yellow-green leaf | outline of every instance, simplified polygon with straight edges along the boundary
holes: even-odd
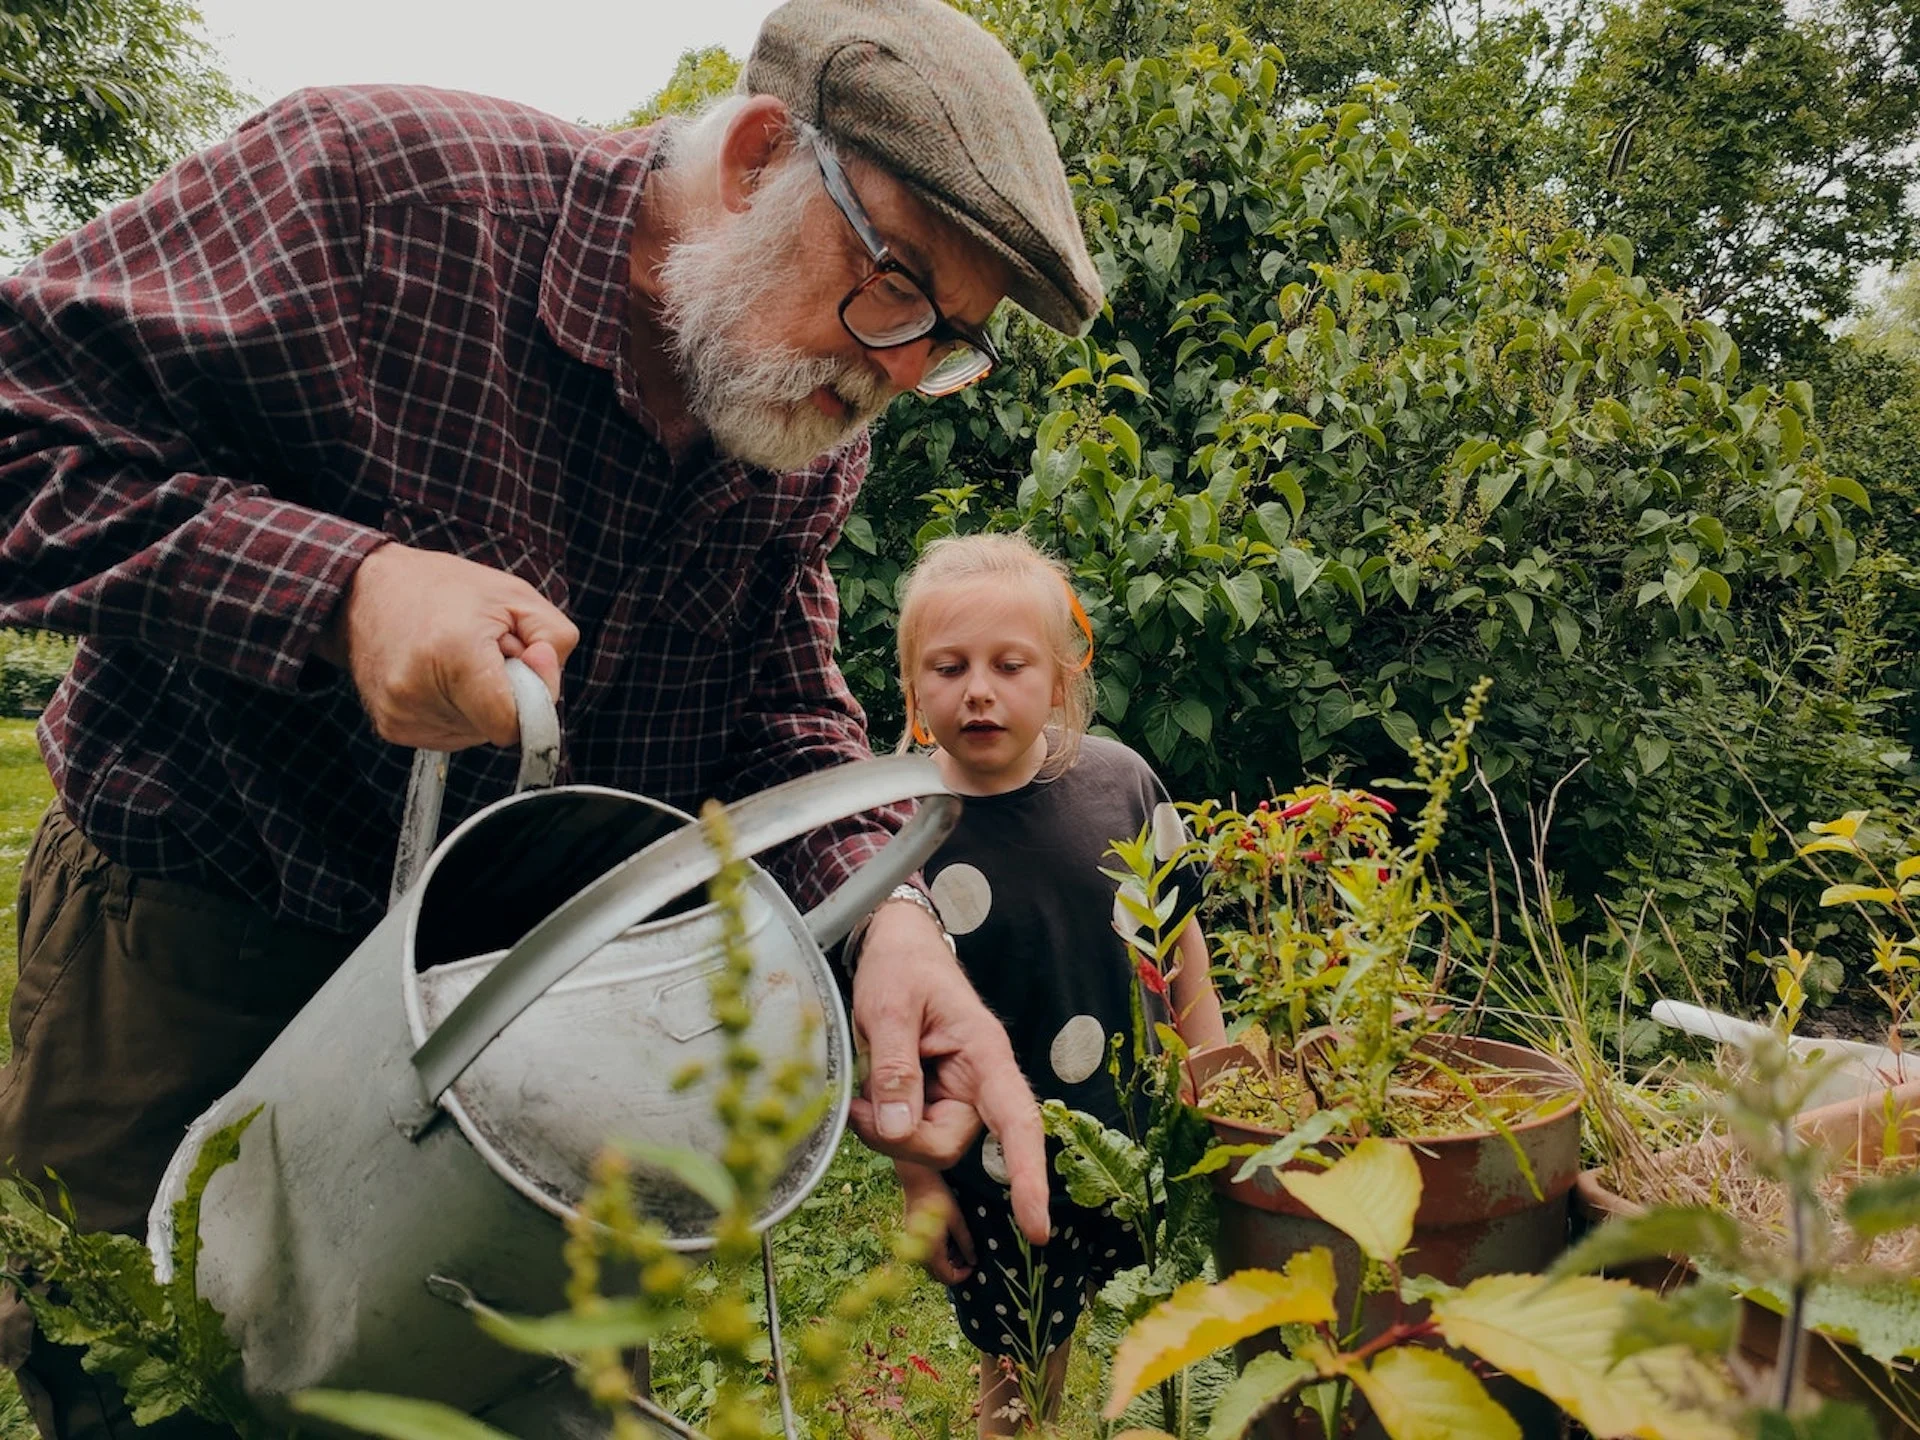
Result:
[[[1195,1280],[1182,1286],[1132,1326],[1116,1351],[1110,1374],[1110,1398],[1103,1413],[1107,1419],[1117,1418],[1134,1396],[1214,1351],[1279,1325],[1332,1323],[1335,1318],[1335,1278],[1331,1253],[1322,1246],[1294,1255],[1283,1272],[1252,1270],[1238,1272],[1215,1284]]]
[[[1495,1275],[1476,1280],[1459,1293],[1434,1300],[1431,1313],[1448,1343],[1467,1350],[1553,1399],[1596,1435],[1644,1437],[1648,1440],[1730,1440],[1735,1432],[1700,1405],[1723,1401],[1728,1391],[1721,1376],[1679,1346],[1649,1350],[1614,1363],[1614,1340],[1635,1287],[1625,1282],[1580,1276],[1549,1284],[1527,1275]]]
[[[1823,891],[1820,902],[1822,906],[1830,906],[1867,901],[1890,903],[1897,898],[1895,890],[1885,887],[1877,887],[1848,883],[1830,885]]]
[[[1325,1172],[1282,1172],[1278,1178],[1289,1193],[1324,1221],[1349,1235],[1369,1257],[1384,1263],[1395,1259],[1408,1247],[1421,1194],[1421,1181],[1417,1163],[1408,1147],[1378,1138],[1368,1138]]]
[[[1900,860],[1896,865],[1894,873],[1895,880],[1903,882],[1920,874],[1920,855],[1911,855]]]
[[[1480,1381],[1462,1364],[1445,1353],[1414,1345],[1385,1350],[1369,1368],[1349,1372],[1391,1440],[1450,1440],[1470,1436],[1477,1440],[1520,1440],[1521,1430],[1511,1416],[1494,1401]]]
[[[1860,854],[1858,845],[1850,838],[1834,836],[1821,838],[1799,847],[1795,853],[1801,857],[1816,853],[1838,851],[1854,854]]]
[[[1865,810],[1856,810],[1847,813],[1839,819],[1828,822],[1814,822],[1807,827],[1816,834],[1836,835],[1846,839],[1853,839],[1861,823],[1865,821],[1869,812]]]

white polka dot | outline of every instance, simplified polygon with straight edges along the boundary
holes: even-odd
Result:
[[[1063,1322],[1064,1317],[1062,1311],[1054,1310],[1051,1315],[1051,1323],[1057,1325]]]
[[[931,882],[931,894],[945,927],[954,935],[967,934],[978,928],[990,913],[992,902],[991,888],[984,874],[977,868],[964,863],[956,863],[943,869]]]
[[[1189,839],[1187,828],[1174,805],[1169,801],[1161,801],[1152,812],[1152,828],[1156,858],[1163,863],[1171,858]]]
[[[1136,905],[1145,906],[1145,892],[1136,880],[1129,879],[1122,882],[1117,889],[1112,910],[1112,923],[1115,930],[1123,939],[1130,940],[1137,936],[1143,928],[1141,922],[1123,901],[1130,898]]]
[[[983,1142],[981,1158],[982,1168],[991,1179],[1003,1185],[1010,1184],[1010,1175],[1003,1148],[997,1137],[990,1135]]]
[[[1057,1077],[1065,1083],[1076,1084],[1086,1080],[1098,1070],[1105,1055],[1107,1037],[1103,1024],[1092,1015],[1082,1014],[1070,1019],[1055,1036],[1050,1048],[1050,1062]]]
[[[1015,1343],[1012,1336],[1009,1334],[1003,1333],[1000,1338],[1000,1343],[1010,1347]]]
[[[1003,1316],[1007,1314],[1007,1310],[1005,1304],[996,1304],[994,1308],[996,1313]]]
[[[987,1243],[990,1250],[997,1250],[998,1246],[997,1239],[989,1238]]]
[[[1071,1248],[1077,1250],[1080,1246],[1080,1242],[1078,1237],[1071,1237]]]
[[[1064,1277],[1056,1277],[1053,1282],[1053,1288],[1059,1288],[1063,1285]]]
[[[971,1294],[969,1290],[962,1288],[960,1292],[961,1298],[964,1300],[971,1300]]]
[[[1109,1248],[1105,1253],[1105,1258],[1115,1258],[1117,1255],[1117,1249]]]
[[[977,1213],[978,1217],[984,1219],[987,1215],[987,1211],[985,1207],[977,1207]]]

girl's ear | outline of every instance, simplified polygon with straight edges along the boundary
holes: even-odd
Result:
[[[1061,668],[1056,660],[1051,700],[1051,705],[1056,708],[1064,708],[1066,682]]]

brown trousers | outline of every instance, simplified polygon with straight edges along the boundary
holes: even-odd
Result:
[[[19,979],[9,1015],[13,1057],[0,1075],[0,1158],[37,1183],[50,1169],[69,1190],[82,1228],[144,1234],[148,1210],[164,1168],[190,1121],[234,1085],[354,946],[347,938],[288,927],[259,909],[177,883],[140,878],[110,861],[54,805],[42,820],[22,871],[19,904]],[[34,1338],[29,1352],[25,1304],[9,1292],[0,1301],[0,1357],[13,1365],[42,1434],[49,1440],[196,1440],[230,1433],[190,1416],[136,1429],[115,1387],[80,1370],[77,1352]]]

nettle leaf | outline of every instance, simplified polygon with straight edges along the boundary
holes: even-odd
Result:
[[[1806,1311],[1808,1326],[1855,1345],[1864,1354],[1886,1365],[1902,1359],[1920,1359],[1920,1276],[1876,1277],[1858,1284],[1839,1278],[1816,1284],[1808,1294]],[[1767,1285],[1734,1280],[1730,1282],[1745,1297],[1778,1313],[1786,1311],[1785,1297]]]
[[[294,1411],[387,1440],[512,1440],[509,1435],[439,1402],[365,1392],[317,1390],[301,1391],[290,1398]]]
[[[1686,1397],[1718,1402],[1728,1394],[1724,1380],[1690,1352],[1673,1346],[1615,1361],[1615,1341],[1635,1287],[1627,1283],[1582,1276],[1550,1283],[1525,1275],[1494,1275],[1477,1280],[1455,1295],[1434,1300],[1431,1313],[1447,1343],[1469,1351],[1548,1396],[1596,1435],[1642,1436],[1654,1440],[1727,1440],[1737,1433],[1704,1409],[1686,1408],[1664,1397]]]
[[[1489,1395],[1484,1385],[1457,1359],[1438,1351],[1414,1345],[1385,1350],[1370,1367],[1350,1370],[1350,1377],[1371,1405],[1381,1425],[1392,1440],[1451,1440],[1470,1435],[1477,1440],[1520,1440],[1522,1431],[1512,1417]]]
[[[1902,1229],[1920,1224],[1920,1171],[1911,1171],[1881,1179],[1867,1181],[1858,1185],[1848,1194],[1844,1203],[1844,1213],[1847,1224],[1864,1241]]]
[[[1114,1420],[1133,1397],[1218,1349],[1284,1324],[1331,1324],[1335,1319],[1335,1278],[1331,1253],[1321,1246],[1295,1255],[1283,1272],[1246,1269],[1212,1285],[1198,1280],[1182,1286],[1130,1330],[1115,1354],[1110,1374],[1111,1393],[1102,1415]]]
[[[1731,1349],[1737,1330],[1741,1308],[1733,1295],[1721,1285],[1696,1282],[1667,1295],[1637,1294],[1629,1298],[1614,1347],[1618,1359],[1672,1345],[1681,1345],[1699,1354],[1723,1354]]]
[[[1619,1217],[1605,1222],[1557,1260],[1550,1273],[1556,1277],[1589,1274],[1641,1260],[1669,1256],[1700,1256],[1737,1264],[1742,1241],[1739,1223],[1725,1211],[1706,1206],[1662,1206],[1639,1215]]]
[[[733,1178],[719,1161],[702,1152],[685,1147],[667,1146],[649,1142],[629,1141],[622,1144],[622,1150],[644,1166],[664,1172],[697,1194],[717,1211],[724,1213],[736,1204],[737,1192]]]
[[[1206,1440],[1238,1440],[1261,1414],[1289,1396],[1304,1383],[1317,1377],[1317,1368],[1306,1361],[1272,1351],[1254,1356],[1215,1403]]]
[[[1343,1231],[1370,1257],[1385,1264],[1398,1258],[1410,1242],[1422,1187],[1418,1164],[1407,1146],[1371,1136],[1323,1173],[1283,1172],[1278,1178],[1289,1193],[1327,1223]]]

